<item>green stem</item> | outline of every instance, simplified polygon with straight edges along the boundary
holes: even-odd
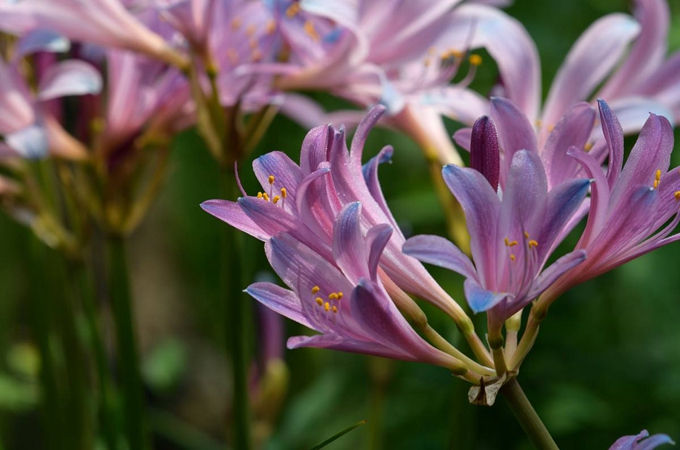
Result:
[[[50,274],[45,263],[47,250],[36,238],[32,238],[30,243],[31,251],[33,258],[29,264],[33,305],[32,306],[35,335],[41,359],[40,374],[41,390],[45,424],[47,448],[56,449],[63,449],[67,447],[64,442],[65,438],[61,431],[65,426],[64,415],[61,410],[56,370],[50,340],[52,326],[51,319],[51,308],[49,282],[44,278]]]
[[[73,282],[78,288],[83,306],[90,344],[90,349],[94,354],[97,382],[97,386],[99,393],[99,409],[100,425],[107,450],[116,450],[116,432],[115,428],[116,420],[112,395],[112,388],[109,378],[109,368],[107,363],[106,350],[101,336],[101,329],[97,313],[97,300],[88,268],[84,263],[74,263],[69,271]]]
[[[558,450],[558,447],[521,388],[516,378],[513,378],[501,388],[501,392],[504,396],[518,421],[536,449],[541,450]]]
[[[228,349],[231,353],[231,366],[233,378],[232,412],[233,422],[233,446],[241,450],[247,450],[251,448],[250,420],[247,378],[246,344],[245,337],[246,301],[243,297],[241,282],[241,274],[242,256],[240,235],[237,229],[224,226],[222,232],[221,274],[221,297],[226,304],[225,319],[226,336]],[[232,199],[238,195],[236,182],[234,174],[230,169],[221,170],[221,182],[225,198]]]
[[[125,426],[129,449],[142,450],[148,448],[148,440],[144,410],[145,408],[143,387],[139,368],[137,344],[135,334],[132,301],[129,279],[124,238],[118,235],[109,235],[108,240],[109,275],[108,282],[109,294],[112,307],[115,325],[120,376],[123,387],[123,395]]]

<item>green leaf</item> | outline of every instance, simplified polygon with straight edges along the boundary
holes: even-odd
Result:
[[[341,437],[346,434],[363,425],[367,423],[367,420],[361,420],[355,424],[337,433],[331,437],[310,449],[311,450],[318,450],[323,448]]]

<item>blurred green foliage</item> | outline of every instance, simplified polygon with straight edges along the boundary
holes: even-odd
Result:
[[[644,428],[680,439],[680,278],[680,245],[675,243],[571,291],[554,305],[519,376],[525,391],[562,448],[606,449],[618,436],[637,433]],[[171,169],[164,191],[141,228],[133,235],[130,249],[144,368],[158,448],[215,448],[226,418],[229,383],[221,350],[220,313],[225,308],[216,300],[219,230],[225,225],[198,209],[201,201],[219,196],[218,171],[197,135],[190,131],[176,138]],[[370,422],[333,443],[328,449],[378,448],[401,449],[528,449],[529,444],[503,401],[490,409],[467,404],[467,385],[440,368],[302,348],[285,354],[291,373],[290,392],[266,449],[307,449],[363,418]],[[28,279],[30,233],[4,215],[0,217],[0,296],[0,440],[10,449],[40,448],[39,415],[36,405],[35,355],[30,327],[29,287],[37,281]],[[406,234],[444,233],[443,217],[431,187],[426,164],[412,141],[386,130],[375,130],[368,141],[366,159],[388,143],[396,148],[392,164],[381,168],[381,181],[386,198]],[[519,0],[507,11],[522,22],[536,42],[541,56],[544,94],[571,44],[591,22],[607,12],[628,11],[628,2],[617,0],[588,0],[549,2]],[[278,117],[253,156],[275,149],[285,151],[296,160],[305,131],[285,118]],[[269,270],[259,242],[247,237],[245,260],[233,260],[251,274]],[[449,292],[462,299],[460,276],[433,268],[434,275]],[[431,308],[426,309],[434,326],[455,343],[459,339],[452,325]],[[493,62],[483,65],[473,86],[486,93],[496,77]],[[673,2],[674,20],[670,40],[672,49],[680,49],[680,4]],[[252,171],[245,164],[240,171],[246,191],[257,191]],[[297,324],[287,323],[288,335],[305,333]],[[320,97],[329,106],[341,104],[334,99]],[[680,152],[675,152],[674,165],[680,164]]]

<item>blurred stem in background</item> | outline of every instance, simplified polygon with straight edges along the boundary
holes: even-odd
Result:
[[[224,318],[227,335],[227,346],[231,356],[233,389],[232,398],[232,414],[233,444],[235,448],[247,450],[251,448],[250,417],[248,391],[245,325],[247,321],[248,308],[249,304],[243,295],[241,270],[243,262],[241,258],[242,250],[241,236],[236,228],[224,226],[221,233],[221,259],[220,263],[221,299],[226,305]],[[238,196],[237,185],[234,171],[227,169],[222,169],[220,180],[224,198],[233,199]]]
[[[108,450],[116,450],[118,417],[116,416],[109,366],[107,362],[107,354],[102,337],[102,332],[98,317],[97,298],[93,284],[92,275],[84,261],[71,262],[69,273],[71,281],[78,291],[83,306],[87,331],[87,336],[89,340],[90,351],[94,356],[96,375],[96,380],[99,396],[97,404],[99,420],[99,428],[103,436],[105,445]]]
[[[370,443],[368,448],[378,450],[384,447],[382,438],[384,430],[383,423],[383,419],[385,411],[385,405],[387,389],[394,372],[395,361],[383,358],[369,357],[368,362],[371,380],[370,415],[368,422]]]
[[[125,428],[130,449],[141,450],[149,448],[145,414],[144,392],[140,373],[132,304],[132,300],[124,237],[117,234],[111,234],[107,236],[108,252],[108,287],[115,325],[119,367],[123,393],[124,414]]]

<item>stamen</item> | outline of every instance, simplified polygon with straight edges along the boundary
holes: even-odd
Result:
[[[518,244],[519,243],[515,240],[511,241],[506,237],[504,240],[506,246],[508,247],[512,247]]]
[[[324,305],[324,309],[327,313],[329,311],[330,307],[329,301],[328,303],[327,301]]]
[[[323,305],[323,300],[319,297],[318,296],[315,300],[318,305],[321,306]]]
[[[235,17],[231,22],[231,26],[233,30],[237,30],[241,27],[242,23],[242,19],[238,17]]]
[[[527,239],[529,239],[529,233],[526,231],[524,231],[524,237]]]
[[[320,291],[320,290],[319,286],[314,286],[311,291],[312,294],[315,294]]]
[[[252,37],[255,33],[257,29],[255,25],[253,24],[252,24],[248,26],[246,30],[246,34],[248,37]]]
[[[661,170],[657,169],[655,173],[654,188],[654,189],[658,189],[660,183],[661,175]]]
[[[336,293],[332,293],[328,295],[328,299],[331,300],[336,300],[338,299],[338,295]]]
[[[320,40],[320,37],[315,28],[313,23],[309,20],[305,22],[304,26],[304,30],[307,35],[313,40],[316,41]]]
[[[276,195],[277,196],[274,196],[272,201],[275,205],[280,199],[280,196]]]
[[[513,260],[513,263],[516,259],[515,255],[514,254],[510,254],[510,258],[512,262]]]
[[[555,126],[551,124],[550,126],[549,124],[547,128],[548,132],[552,132],[554,130]]]
[[[336,306],[332,306],[332,308],[331,308],[333,313],[337,313],[338,312],[338,308]]]
[[[268,202],[269,200],[270,202],[270,198],[268,194],[267,193],[263,193],[263,199]]]
[[[469,56],[468,60],[471,65],[475,66],[479,66],[482,64],[482,60],[483,61],[481,56],[476,54],[473,54]]]
[[[258,199],[262,199],[263,198],[263,194],[262,192],[258,192],[257,197]]]
[[[287,192],[286,188],[281,188],[281,197],[285,199],[286,197],[287,199]]]
[[[676,200],[676,201],[680,201],[680,191],[676,191],[674,194],[674,196]]]
[[[263,56],[262,52],[258,49],[256,49],[252,52],[251,56],[251,60],[254,62],[258,62],[262,60]]]
[[[269,34],[273,34],[276,29],[276,21],[273,19],[272,19],[267,23],[266,28],[266,33]]]
[[[342,299],[343,297],[343,293],[341,292],[337,292],[338,300]]]
[[[532,239],[533,240],[529,240],[528,245],[530,249],[531,249],[538,246],[538,242],[537,241]]]
[[[541,128],[542,126],[542,120],[538,119],[536,119],[535,122],[535,124],[537,128]]]
[[[589,152],[593,147],[593,143],[591,142],[589,142],[584,145],[584,151]]]
[[[238,64],[239,60],[239,56],[237,51],[233,48],[229,48],[227,51],[227,55],[229,59],[232,64]]]
[[[298,14],[301,9],[299,3],[295,2],[288,7],[285,13],[288,18],[292,18],[296,15]]]
[[[271,174],[268,178],[268,182],[270,185],[274,183],[275,179],[276,178],[272,175]]]
[[[250,39],[249,40],[249,46],[251,50],[255,50],[256,49],[258,45],[258,41],[253,38],[252,38]]]

